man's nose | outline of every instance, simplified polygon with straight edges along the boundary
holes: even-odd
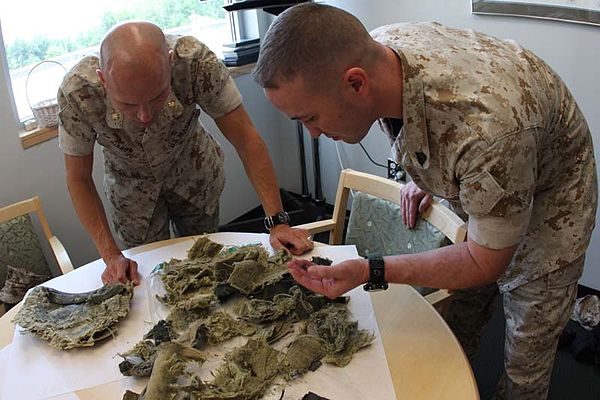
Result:
[[[143,123],[147,123],[151,121],[153,116],[153,114],[151,108],[147,106],[140,106],[137,111],[136,115],[139,121]]]
[[[307,127],[307,129],[309,132],[310,136],[314,138],[318,138],[322,133],[322,132],[319,128],[315,127]]]

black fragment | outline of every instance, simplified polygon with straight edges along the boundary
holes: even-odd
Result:
[[[302,400],[330,400],[326,398],[318,395],[312,392],[309,392],[303,396]]]
[[[312,264],[321,265],[327,266],[332,265],[333,261],[326,257],[314,256],[311,259]]]

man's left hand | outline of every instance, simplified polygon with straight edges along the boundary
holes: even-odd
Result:
[[[312,249],[313,249],[313,241],[309,238],[310,234],[307,230],[298,228],[292,228],[287,225],[283,224],[274,226],[270,231],[270,244],[275,249],[286,248],[292,255],[300,255]]]
[[[350,259],[331,266],[324,266],[316,265],[307,260],[301,259],[294,259],[288,263],[288,269],[295,281],[299,283],[310,290],[324,295],[331,299],[335,299],[361,284],[367,282],[369,278],[369,270],[368,261],[364,259]]]

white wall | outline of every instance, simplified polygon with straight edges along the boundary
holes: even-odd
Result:
[[[80,224],[74,211],[66,188],[63,156],[55,139],[26,150],[22,149],[10,104],[6,76],[6,66],[0,63],[0,207],[37,195],[41,197],[51,228],[65,246],[75,266],[80,266],[99,257],[96,250]],[[284,168],[284,161],[297,166],[298,158],[296,153],[287,154],[286,149],[295,149],[295,137],[280,134],[281,130],[286,129],[285,121],[265,98],[261,91],[248,74],[235,79],[244,97],[245,105],[258,129],[266,140],[279,176],[280,185],[295,192],[300,192],[299,176],[297,168]],[[226,186],[224,194],[221,198],[221,223],[226,223],[259,205],[257,197],[247,179],[240,162],[232,146],[223,138],[210,118],[203,117],[203,122],[223,146],[225,153]],[[97,146],[95,154],[94,177],[100,193],[102,182],[102,156]]]
[[[418,1],[406,0],[339,0],[323,2],[345,9],[358,17],[369,30],[382,25],[396,22],[419,21],[430,21],[434,20],[446,25],[461,28],[469,28],[499,37],[513,39],[533,51],[547,61],[565,80],[578,102],[586,117],[591,128],[595,143],[596,157],[600,159],[600,89],[600,27],[545,20],[538,20],[527,18],[477,15],[471,14],[471,0],[422,0]],[[330,139],[321,139],[322,149],[324,192],[328,200],[334,199],[339,171],[334,144]],[[596,229],[587,255],[586,268],[581,282],[586,285],[600,290],[600,229]],[[341,149],[345,167],[349,167],[382,175],[386,173],[383,169],[373,166],[366,158],[359,147],[342,144]],[[363,142],[371,155],[377,162],[384,162],[389,152],[387,141],[375,125]]]

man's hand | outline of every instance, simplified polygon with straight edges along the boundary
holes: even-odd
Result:
[[[288,263],[288,268],[294,279],[299,283],[310,290],[324,295],[332,299],[336,298],[359,285],[368,281],[369,277],[369,270],[368,261],[364,259],[357,259],[347,260],[331,266],[319,266],[314,264],[307,260],[301,259],[294,259]]]
[[[137,262],[127,258],[120,253],[105,260],[106,267],[101,277],[104,284],[120,282],[121,283],[126,283],[131,280],[137,286],[140,282],[137,270]]]
[[[275,249],[286,248],[292,255],[300,255],[314,248],[313,241],[309,239],[310,234],[306,229],[294,228],[284,224],[273,226],[270,231],[270,244]]]
[[[432,196],[418,187],[412,180],[404,186],[400,193],[402,213],[402,218],[404,225],[411,229],[415,227],[417,211],[421,213],[427,210],[430,206],[433,200]]]

